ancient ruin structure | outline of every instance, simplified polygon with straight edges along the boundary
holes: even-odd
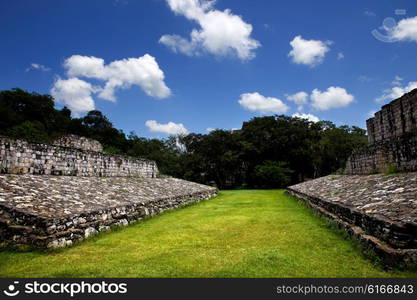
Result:
[[[388,168],[394,168],[400,171],[417,171],[417,88],[386,105],[384,105],[380,111],[376,112],[374,117],[367,120],[367,127],[369,144],[367,148],[352,154],[347,163],[345,173],[353,175],[358,174],[362,175],[382,172]]]
[[[379,255],[385,264],[399,266],[403,265],[417,266],[417,202],[416,198],[417,188],[417,173],[404,173],[397,176],[390,176],[382,174],[366,175],[330,175],[288,187],[287,191],[306,203],[315,211],[334,222],[349,233],[353,237],[372,249]]]
[[[75,135],[67,135],[59,138],[52,142],[52,145],[70,148],[78,149],[88,151],[103,152],[103,148],[100,142],[99,142],[95,140],[84,137],[82,137]]]
[[[146,178],[155,178],[158,174],[157,164],[153,161],[118,155],[109,155],[101,152],[102,148],[100,142],[80,137],[78,141],[76,136],[63,137],[54,142],[55,146],[47,144],[32,143],[0,136],[0,173],[21,174],[56,175],[85,176],[125,176],[134,176]],[[67,147],[74,144],[75,148]],[[66,147],[61,146],[56,144],[62,144]]]
[[[375,113],[374,116],[366,121],[369,145],[382,141],[402,136],[407,133],[417,133],[417,88],[399,98],[394,100],[388,104],[384,105],[381,110]]]
[[[0,245],[29,245],[35,247],[62,247],[70,245],[100,231],[107,230],[114,226],[126,225],[170,209],[211,198],[217,194],[216,188],[173,178],[158,178],[158,169],[155,162],[123,156],[102,154],[102,145],[98,141],[72,136],[59,138],[53,145],[31,143],[4,137],[0,138],[0,185]]]
[[[345,175],[331,175],[288,187],[286,191],[306,203],[314,210],[327,218],[332,220],[352,236],[374,250],[382,259],[385,264],[398,266],[417,267],[417,134],[416,130],[417,110],[417,88],[382,107],[381,111],[377,112],[374,118],[367,120],[368,135],[369,143],[368,147],[352,154],[346,165]],[[389,172],[400,172],[393,175]]]

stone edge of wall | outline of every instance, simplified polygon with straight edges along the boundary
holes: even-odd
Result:
[[[394,165],[400,172],[410,172],[417,171],[417,134],[409,133],[402,136],[376,142],[359,151],[352,153],[346,163],[344,174],[349,175],[368,175],[378,173],[382,173],[387,166]]]
[[[340,228],[346,231],[350,237],[360,242],[361,244],[375,252],[381,259],[384,265],[395,267],[417,268],[417,249],[398,249],[392,247],[383,241],[373,236],[368,234],[360,227],[347,222],[343,220],[338,216],[319,206],[313,203],[312,197],[287,187],[286,192],[306,204],[315,212],[336,224]]]
[[[126,160],[130,161],[134,163],[145,163],[153,165],[156,169],[155,176],[159,175],[159,171],[156,162],[152,160],[124,155],[116,154],[109,154],[95,151],[68,147],[50,144],[29,141],[22,139],[17,139],[2,135],[0,135],[0,144],[6,143],[13,144],[19,144],[17,143],[25,144],[28,148],[33,149],[34,152],[39,151],[35,148],[42,148],[47,149],[49,148],[56,149],[57,152],[69,153],[70,152],[90,155],[93,157],[101,156],[105,159],[107,158],[112,159],[110,158],[117,159]],[[0,169],[0,173],[4,173],[21,174],[18,172],[10,172],[10,170],[5,171]],[[72,173],[68,174],[66,173],[61,175],[75,176]],[[91,176],[97,176],[92,174]],[[135,176],[134,174],[130,176]]]
[[[74,151],[81,152],[90,153],[94,155],[100,155],[108,157],[119,157],[121,158],[148,162],[155,163],[155,161],[143,158],[130,156],[121,154],[110,154],[91,150],[87,150],[78,148],[67,147],[58,145],[55,145],[51,143],[43,143],[30,141],[22,139],[17,139],[2,135],[0,135],[0,141],[2,140],[17,141],[23,142],[29,145],[43,146],[50,147],[58,148],[59,149],[69,151],[69,150]]]
[[[0,245],[5,246],[15,246],[24,245],[33,248],[59,248],[69,246],[75,243],[83,240],[99,232],[109,230],[113,227],[124,226],[134,223],[148,217],[152,217],[165,211],[174,209],[212,198],[218,194],[217,188],[210,188],[203,191],[180,195],[172,197],[161,197],[152,201],[146,202],[142,202],[81,214],[59,219],[48,219],[28,214],[0,205],[0,238],[1,236]]]

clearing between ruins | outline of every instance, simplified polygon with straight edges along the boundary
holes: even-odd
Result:
[[[5,277],[417,277],[417,272],[407,271],[385,270],[376,263],[375,258],[365,256],[361,247],[352,241],[325,219],[316,215],[301,202],[285,194],[284,190],[238,190],[234,191],[223,191],[215,198],[192,205],[180,210],[166,212],[153,218],[144,220],[118,231],[102,233],[72,247],[51,251],[33,251],[23,252],[4,250],[0,252],[0,276]]]

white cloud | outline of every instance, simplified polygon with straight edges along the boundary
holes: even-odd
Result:
[[[402,84],[403,78],[401,78],[401,77],[397,75],[391,83],[392,85],[396,86],[400,86]]]
[[[345,88],[330,86],[326,91],[322,92],[320,90],[316,89],[313,90],[311,95],[312,105],[315,108],[319,110],[327,110],[331,108],[338,108],[347,106],[354,100],[354,96],[348,93]]]
[[[271,97],[266,97],[256,92],[254,93],[247,93],[240,95],[239,104],[246,109],[250,111],[257,112],[264,114],[271,113],[282,114],[288,112],[289,108],[286,104],[279,99]]]
[[[41,64],[35,63],[31,63],[30,67],[26,68],[26,70],[24,71],[28,72],[32,70],[37,70],[44,71],[46,72],[51,70],[51,69]]]
[[[173,135],[188,134],[189,131],[188,131],[182,123],[176,124],[178,123],[170,122],[163,124],[159,123],[154,120],[149,120],[145,122],[145,124],[149,129],[152,132],[161,132],[169,135]]]
[[[92,93],[97,92],[97,88],[93,86],[89,83],[84,81],[77,78],[62,79],[58,78],[55,82],[51,90],[51,94],[54,98],[56,102],[60,103],[68,107],[76,115],[90,111],[95,109],[94,99],[91,97]]]
[[[345,59],[343,58],[345,57],[344,54],[341,52],[339,52],[337,55],[337,60]]]
[[[303,114],[297,113],[295,113],[291,116],[294,117],[295,117],[308,120],[308,121],[313,122],[315,123],[320,121],[320,119],[316,116],[312,114],[308,114],[302,113]]]
[[[389,28],[388,31],[389,34],[392,39],[398,41],[412,41],[417,42],[417,16],[413,17],[400,20],[393,28]]]
[[[189,40],[177,35],[164,35],[160,38],[159,42],[169,47],[175,52],[180,52],[190,56],[194,55],[198,55],[202,52],[207,52],[219,56],[236,55],[242,60],[248,60],[255,57],[254,50],[260,47],[260,43],[251,37],[252,29],[252,25],[247,23],[239,16],[231,13],[230,9],[220,11],[213,8],[215,1],[197,0],[167,0],[168,5],[174,13],[185,16],[188,19],[196,22],[201,27],[198,29],[193,29]]]
[[[365,82],[369,82],[373,81],[373,78],[370,77],[366,75],[360,75],[358,78],[358,80],[365,83]]]
[[[376,102],[380,103],[393,100],[398,98],[405,94],[417,88],[417,81],[411,82],[407,82],[409,83],[403,86],[402,85],[402,78],[398,76],[397,75],[392,83],[392,84],[396,85],[395,86],[391,88],[384,90],[383,95],[375,99]]]
[[[294,102],[297,106],[297,110],[302,110],[304,105],[307,103],[308,99],[308,95],[306,92],[302,91],[291,95],[286,95],[287,100]]]
[[[364,12],[364,15],[372,17],[375,17],[376,15],[376,13],[372,11],[367,10],[367,11]]]
[[[215,130],[215,128],[214,128],[209,127],[205,130],[209,133]]]
[[[330,50],[328,46],[331,42],[325,42],[318,40],[305,40],[299,35],[294,38],[290,43],[292,50],[288,53],[294,63],[299,64],[304,64],[313,67],[323,62],[326,53]]]
[[[182,37],[178,35],[164,35],[160,38],[159,42],[165,45],[171,49],[174,53],[182,53],[188,55],[188,56],[199,55],[198,49],[187,40]]]
[[[368,112],[367,116],[370,118],[374,117],[374,116],[377,111],[376,110],[372,110]]]
[[[77,55],[70,56],[63,64],[67,71],[68,76],[73,77],[77,76],[82,77],[97,79],[105,81],[105,86],[100,92],[98,96],[103,99],[112,101],[116,101],[115,90],[121,88],[126,89],[133,85],[137,85],[148,95],[155,98],[165,98],[170,96],[171,92],[164,82],[164,74],[153,56],[146,54],[144,56],[136,58],[129,58],[120,60],[116,60],[106,65],[104,64],[104,60],[101,58]]]

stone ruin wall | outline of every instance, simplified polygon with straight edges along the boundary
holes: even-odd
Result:
[[[73,135],[67,135],[61,137],[57,139],[52,142],[52,145],[70,148],[80,149],[81,150],[99,152],[103,152],[103,148],[100,142],[99,142],[95,140],[84,137]]]
[[[417,135],[406,135],[391,139],[388,141],[381,141],[369,146],[364,150],[352,154],[346,163],[345,174],[352,175],[364,175],[378,173],[382,173],[390,167],[395,167],[398,171],[405,172],[412,172],[417,171]]]
[[[409,93],[405,94],[401,97],[393,101],[386,105],[382,106],[381,110],[375,113],[374,117],[366,120],[368,135],[369,146],[380,141],[388,140],[392,138],[399,137],[407,133],[414,132],[417,130],[416,124],[417,116],[417,88]]]
[[[134,176],[146,178],[155,178],[158,174],[157,164],[153,161],[118,155],[109,155],[96,151],[103,149],[99,142],[81,137],[77,142],[76,136],[64,137],[54,142],[66,146],[74,146],[80,149],[78,149],[46,144],[34,143],[0,136],[0,173],[19,174],[56,175],[81,176],[90,176],[107,177],[120,176],[125,177],[130,176]]]
[[[114,227],[125,226],[135,223],[146,218],[154,216],[168,210],[176,209],[194,203],[207,200],[217,195],[218,192],[216,188],[207,187],[198,191],[192,191],[188,186],[189,191],[181,194],[166,196],[159,191],[155,192],[155,198],[151,201],[146,201],[122,205],[117,207],[110,207],[106,209],[101,209],[97,211],[81,213],[61,218],[45,218],[25,213],[0,205],[0,244],[12,246],[17,245],[27,245],[33,248],[59,248],[69,246],[75,243],[83,240],[99,232],[110,230]],[[171,180],[169,179],[159,179],[162,180]],[[176,184],[175,181],[170,184]]]
[[[415,185],[417,181],[417,173],[403,173],[396,176],[381,174],[353,176],[331,175],[298,184],[287,188],[287,192],[305,203],[314,211],[333,222],[340,228],[346,231],[352,238],[357,240],[367,248],[373,250],[385,265],[397,267],[408,267],[413,268],[417,267],[417,225],[416,221],[417,203],[415,199]]]
[[[367,148],[359,152],[353,153],[346,163],[345,174],[354,175],[362,175],[383,172],[387,167],[394,166],[400,171],[417,171],[417,129],[416,125],[417,115],[417,89],[416,89],[382,107],[380,111],[376,112],[374,117],[367,120],[368,140],[369,144]]]
[[[118,155],[109,155],[102,153],[102,145],[97,141],[72,135],[60,138],[52,143],[55,145],[35,143],[0,136],[0,245],[26,245],[37,248],[65,247],[82,240],[98,232],[110,229],[115,226],[124,226],[165,211],[211,198],[219,193],[216,188],[211,187],[173,178],[157,178],[158,168],[154,161]]]

